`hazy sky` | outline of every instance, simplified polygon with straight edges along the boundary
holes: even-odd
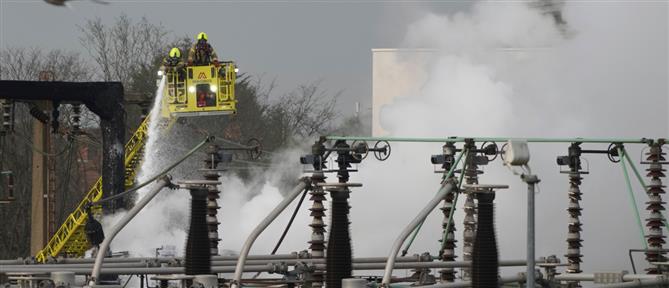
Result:
[[[71,9],[51,5],[39,0],[0,0],[0,46],[33,46],[79,50],[87,56],[78,39],[80,34],[77,26],[92,18],[99,17],[108,24],[123,12],[136,19],[145,16],[153,23],[161,23],[177,36],[192,35],[205,30],[221,58],[236,60],[243,72],[262,77],[268,82],[276,78],[277,94],[291,90],[298,85],[315,81],[322,81],[322,87],[333,93],[342,90],[341,107],[347,115],[353,112],[355,101],[363,101],[363,109],[367,109],[371,96],[371,48],[396,47],[402,40],[407,30],[407,26],[429,12],[446,13],[466,9],[470,5],[468,1],[207,1],[108,0],[111,5],[101,5],[85,0],[72,2]]]

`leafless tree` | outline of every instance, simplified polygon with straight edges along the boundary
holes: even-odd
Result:
[[[0,51],[0,79],[7,80],[37,80],[41,71],[51,71],[54,79],[51,80],[58,80],[81,81],[89,79],[91,74],[86,62],[78,53],[59,50],[55,50],[45,51],[39,48],[26,48],[10,47]]]
[[[87,48],[89,53],[99,68],[96,74],[105,81],[121,81],[126,87],[130,87],[133,75],[140,69],[153,66],[155,57],[163,53],[167,42],[167,32],[164,27],[150,23],[145,17],[136,22],[124,14],[117,18],[114,24],[110,26],[103,24],[100,18],[89,20],[84,25],[79,27],[82,34],[80,40],[83,46]]]
[[[285,140],[296,137],[301,138],[309,137],[320,134],[331,129],[335,121],[339,116],[336,110],[336,103],[341,92],[331,94],[321,88],[320,82],[315,82],[305,85],[301,85],[293,91],[281,97],[276,103],[270,104],[267,113],[273,123],[277,124],[272,126],[279,129],[283,135]]]

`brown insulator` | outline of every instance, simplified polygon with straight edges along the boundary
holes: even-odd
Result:
[[[218,210],[221,208],[218,204],[216,200],[220,198],[220,192],[216,186],[209,186],[207,198],[207,222],[208,232],[210,243],[210,251],[211,255],[219,255],[218,245],[220,241],[218,228],[220,223],[217,219]],[[216,179],[206,179],[209,180],[218,180],[216,176]]]
[[[662,230],[665,224],[662,212],[665,210],[661,195],[665,193],[664,186],[662,180],[666,176],[664,172],[666,171],[662,166],[666,162],[665,154],[662,150],[662,145],[665,144],[661,141],[650,144],[649,148],[646,154],[646,163],[650,165],[646,170],[650,180],[646,190],[649,200],[647,203],[646,210],[649,211],[649,217],[645,218],[648,231],[646,237],[648,245],[648,251],[645,252],[647,262],[662,262],[666,261],[665,253],[661,252],[665,243],[665,237]],[[651,266],[645,270],[649,274],[660,274],[661,272],[657,266]]]
[[[567,257],[568,265],[566,271],[568,273],[579,273],[583,271],[580,268],[580,263],[582,263],[582,256],[580,249],[582,246],[582,241],[580,233],[582,230],[582,225],[580,218],[582,209],[580,206],[581,195],[580,186],[583,178],[581,177],[580,168],[574,167],[569,175],[569,180],[570,184],[568,192],[569,201],[569,205],[567,209],[569,216],[567,241],[567,254],[564,256]],[[580,287],[579,283],[571,283],[572,287]]]
[[[474,202],[474,190],[467,188],[464,192],[466,196],[463,211],[464,209],[465,214],[463,222],[464,226],[463,237],[463,261],[472,261],[473,248],[477,226],[476,217],[477,217],[476,206]],[[468,153],[466,161],[466,166],[464,179],[466,184],[472,185],[474,184],[478,184],[478,175],[482,173],[482,171],[478,170],[478,165],[476,161],[476,153]],[[467,280],[471,279],[471,268],[463,268],[463,279]]]
[[[454,202],[456,194],[460,191],[455,191],[446,195],[443,205],[440,209],[443,214],[442,229],[446,235],[438,241],[444,241],[439,256],[441,261],[446,262],[453,262],[457,257],[455,253],[456,244],[455,233],[456,229],[453,219],[449,219],[455,209]],[[450,171],[455,161],[456,148],[453,142],[448,142],[443,147],[443,154],[446,160],[443,165],[444,173]],[[441,282],[455,282],[455,268],[445,268],[439,271]],[[455,179],[455,174],[450,176]]]
[[[220,223],[217,218],[219,208],[221,208],[218,203],[221,193],[216,185],[210,185],[207,187],[206,208],[206,219],[208,234],[210,255],[219,255],[218,246],[220,241],[218,228]],[[222,162],[219,153],[220,147],[216,145],[210,145],[206,148],[207,156],[204,161],[204,167],[203,172],[205,180],[218,181],[220,177],[219,171],[217,169],[218,165]]]
[[[449,226],[449,217],[452,209],[454,209],[453,205],[455,194],[450,192],[446,197],[442,208],[439,208],[442,210],[444,217],[442,224],[444,230],[448,229],[446,233],[444,248],[442,252],[441,250],[440,257],[441,261],[448,262],[455,261],[456,257],[455,252],[456,244],[457,240],[455,240],[455,234],[456,229],[452,218]],[[452,268],[446,268],[439,271],[441,281],[450,282],[454,282],[455,278],[455,270]]]
[[[13,131],[14,122],[13,111],[13,101],[6,99],[0,99],[0,109],[1,117],[0,134],[6,134]]]
[[[312,229],[311,241],[308,241],[309,249],[313,258],[324,258],[325,254],[325,239],[326,225],[323,219],[325,216],[325,210],[323,203],[326,200],[324,188],[315,184],[325,182],[325,177],[322,171],[315,171],[312,175],[311,180],[314,185],[310,192],[310,199],[312,203],[310,215],[312,217],[312,221],[309,225]],[[323,287],[324,273],[317,270],[312,273],[311,282],[312,287]]]

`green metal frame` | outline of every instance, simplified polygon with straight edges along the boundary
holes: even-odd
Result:
[[[642,244],[643,244],[645,249],[648,249],[643,226],[640,216],[630,179],[625,159],[628,157],[626,151],[623,146],[618,146],[617,150],[620,156],[620,161],[623,172],[624,177],[629,194],[630,198],[630,203],[635,214],[637,223],[639,230]],[[631,161],[628,162],[632,163]]]

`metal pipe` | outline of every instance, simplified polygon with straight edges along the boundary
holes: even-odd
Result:
[[[89,275],[91,270],[90,267],[63,267],[60,265],[4,265],[0,267],[0,273],[45,273],[63,271],[69,271],[74,272],[79,275]],[[185,267],[109,267],[105,265],[101,269],[101,273],[110,274],[183,274]],[[434,262],[396,262],[393,268],[400,269],[437,268],[454,268],[471,267],[471,261],[459,261],[445,262]],[[353,270],[380,270],[385,269],[386,265],[384,262],[379,262],[373,263],[353,263]],[[280,263],[266,263],[262,265],[248,265],[244,266],[244,271],[249,272],[270,271],[272,266],[273,267]],[[500,267],[516,267],[525,266],[526,260],[503,260],[499,262]],[[309,259],[301,263],[311,264],[317,269],[325,270],[326,266],[323,259]],[[236,271],[230,266],[212,266],[213,273],[228,273]],[[287,264],[291,266],[297,263]],[[655,279],[647,277],[645,279]],[[377,257],[381,259],[384,257]],[[313,260],[316,262],[309,262]],[[594,275],[590,274],[594,278]]]
[[[184,258],[106,258],[103,267],[113,268],[120,267],[150,267],[150,265],[182,261]],[[290,265],[298,263],[298,262],[320,264],[325,263],[325,259],[321,258],[299,258],[295,257],[289,258],[261,259],[266,255],[249,255],[246,260],[246,264],[251,265],[264,265],[270,263],[284,263]],[[13,261],[13,263],[8,262],[0,263],[3,267],[10,267],[14,268],[23,267],[48,267],[75,268],[81,268],[88,267],[92,269],[94,263],[92,261],[82,262],[77,261],[73,263],[68,262],[44,264],[36,263],[25,264],[23,261]],[[352,259],[354,263],[385,263],[388,257],[361,257]],[[236,266],[237,261],[236,257],[221,256],[217,258],[231,258],[235,260],[215,260],[211,262],[213,266]],[[396,262],[420,262],[420,256],[416,255],[415,256],[397,257]],[[133,259],[133,262],[118,262],[109,260],[120,260],[122,259]],[[85,259],[59,259],[62,260],[95,260],[90,257]],[[275,256],[291,256],[289,254]],[[439,258],[433,257],[433,261]],[[179,266],[170,266],[173,267],[181,267]],[[212,257],[215,259],[218,257]]]
[[[640,214],[637,206],[635,196],[634,198],[634,193],[625,161],[626,158],[624,157],[628,152],[622,147],[618,146],[617,149],[619,155],[621,155],[620,160],[621,165],[623,172],[624,177],[629,194],[630,199],[630,203],[635,214],[638,227],[640,232],[641,242],[645,249],[649,248],[648,247],[645,238],[644,227],[641,221]]]
[[[155,187],[146,193],[146,194],[112,229],[108,236],[103,241],[98,250],[89,285],[92,286],[97,284],[105,254],[111,242],[120,231],[167,185],[171,184],[169,176],[165,175],[157,180]]]
[[[656,142],[652,139],[648,138],[564,138],[523,138],[501,137],[453,137],[431,138],[394,137],[371,137],[349,136],[326,136],[326,140],[343,140],[352,141],[356,140],[363,141],[378,141],[401,142],[435,142],[439,143],[450,142],[463,142],[471,140],[475,142],[503,142],[515,140],[538,143],[572,143],[576,142],[583,143],[623,143],[646,144]]]
[[[50,268],[54,268],[59,267],[60,269],[77,268],[85,268],[92,269],[95,263],[82,263],[80,264],[53,264],[19,265],[2,265],[2,267],[33,267]],[[150,263],[146,262],[129,262],[127,263],[104,263],[102,267],[113,268],[124,268],[139,267],[137,268],[144,267],[152,267]]]
[[[101,268],[99,274],[131,275],[134,274],[154,275],[163,274],[185,274],[185,267],[150,267],[148,268]],[[53,268],[41,268],[37,266],[26,269],[28,267],[20,267],[16,268],[12,267],[2,267],[1,272],[4,273],[41,273],[58,272],[64,269],[55,267]],[[246,272],[270,272],[274,270],[271,265],[255,265],[243,267]],[[212,267],[212,273],[230,273],[236,270],[231,266],[218,266],[216,267]],[[91,269],[87,268],[72,268],[65,271],[72,272],[78,275],[91,275]]]
[[[395,241],[389,254],[385,269],[383,280],[381,285],[384,287],[388,287],[391,282],[392,271],[395,263],[395,258],[399,252],[403,243],[409,235],[427,216],[445,197],[449,193],[455,188],[455,179],[447,179],[444,183],[442,187],[436,195],[404,229]],[[457,162],[462,158],[462,152],[455,165],[453,165],[452,170],[457,166]]]
[[[247,255],[248,255],[252,246],[257,238],[274,220],[294,199],[298,197],[307,186],[308,178],[303,178],[297,186],[284,198],[282,202],[273,209],[256,227],[250,234],[242,247],[236,267],[234,277],[230,285],[233,288],[239,287],[241,284],[241,280]]]
[[[434,262],[410,262],[394,263],[393,268],[398,269],[407,269],[430,268],[463,268],[472,266],[470,261],[450,261],[448,262],[436,261]],[[372,270],[385,269],[386,265],[383,263],[354,263],[352,267],[356,270]],[[525,266],[527,262],[524,260],[508,260],[504,261],[500,261],[499,266],[502,267],[510,267]],[[319,267],[318,263],[316,266]]]
[[[439,261],[431,262],[420,262],[416,259],[400,259],[396,260],[393,268],[400,269],[425,268],[460,268],[472,266],[470,261],[457,261],[443,262]],[[26,271],[33,269],[55,271],[66,271],[72,269],[88,269],[90,272],[91,266],[78,266],[83,264],[42,264],[38,265],[6,265],[0,266],[0,272],[15,271],[21,270]],[[320,258],[316,259],[293,260],[276,262],[259,262],[262,260],[256,260],[246,261],[247,266],[260,266],[284,264],[292,266],[298,263],[310,264],[321,270],[325,270],[325,259]],[[386,265],[386,257],[380,257],[374,261],[353,262],[353,268],[357,270],[374,270],[385,269]],[[159,268],[157,267],[150,267],[143,263],[144,266],[139,266],[134,263],[115,263],[113,264],[107,263],[102,266],[102,269],[125,268]],[[528,261],[524,259],[520,260],[502,260],[499,264],[500,267],[513,267],[524,266]],[[237,266],[232,263],[220,263],[212,262],[212,267],[222,268],[226,267]],[[184,266],[171,266],[168,268],[180,268]]]
[[[465,281],[461,282],[444,284],[437,284],[433,285],[423,286],[420,288],[459,288],[472,287],[471,281]],[[499,278],[499,283],[505,283],[524,282],[526,278],[524,274],[518,273],[517,275],[511,276],[503,276]]]
[[[536,279],[535,276],[535,187],[539,180],[536,175],[524,175],[520,177],[527,183],[528,188],[527,193],[527,253],[526,257],[527,261],[527,270],[526,268],[527,279]],[[527,281],[527,288],[535,288],[535,281]]]
[[[129,257],[125,258],[106,258],[104,262],[113,263],[122,263],[140,261],[155,261],[162,263],[170,262],[176,260],[183,260],[183,257]],[[289,254],[265,255],[251,255],[247,256],[247,259],[252,260],[269,260],[292,259],[304,259],[297,253],[293,253]],[[70,264],[91,263],[95,262],[95,258],[56,258],[56,263]],[[212,261],[237,260],[239,256],[212,256]],[[25,262],[21,259],[17,260],[0,260],[0,264],[13,264],[8,262],[6,263],[1,261],[13,261],[18,264],[22,264]]]
[[[557,281],[594,281],[595,277],[595,274],[582,273],[568,274],[566,273],[564,274],[555,275],[554,279]],[[662,275],[652,274],[624,274],[621,279],[625,282],[637,280],[652,280],[664,277]]]
[[[599,288],[613,288],[636,287],[656,287],[657,285],[668,284],[669,284],[669,279],[663,278],[662,279],[644,280],[635,280],[630,282],[622,283],[618,283],[606,285],[596,286]]]

